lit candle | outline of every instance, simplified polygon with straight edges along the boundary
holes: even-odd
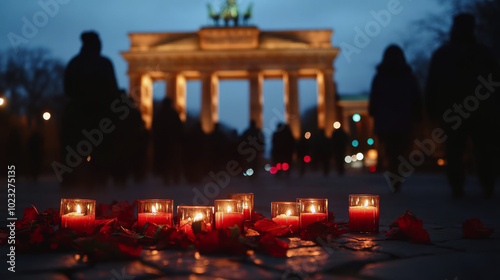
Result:
[[[271,217],[273,221],[279,225],[289,225],[293,233],[298,233],[299,229],[299,215],[300,211],[299,207],[299,203],[295,202],[271,202]]]
[[[352,232],[379,232],[379,195],[349,195],[349,230]]]
[[[251,220],[251,214],[254,209],[254,194],[252,193],[233,193],[235,194],[230,194],[228,197],[231,199],[238,199],[242,201],[243,205],[243,209],[244,219],[247,220]]]
[[[213,216],[213,207],[209,206],[177,206],[177,215],[179,219],[179,228],[185,231],[191,239],[194,239],[194,234],[193,227],[199,226],[200,228],[196,231],[200,231],[202,230],[206,231],[210,231],[212,226]],[[202,225],[203,222],[204,228]]]
[[[303,230],[309,225],[315,222],[326,221],[328,218],[328,199],[320,199],[300,198],[296,200],[300,203],[300,229]]]
[[[223,199],[221,200],[215,200],[214,204],[215,210],[215,228],[218,229],[222,228],[233,227],[236,225],[243,231],[243,225],[244,217],[242,205],[242,201],[235,199]]]
[[[144,226],[147,222],[156,224],[157,225],[165,225],[172,226],[173,213],[172,212],[173,204],[173,200],[165,199],[151,199],[147,200],[138,200],[138,231],[142,230]]]
[[[91,229],[95,220],[95,200],[77,199],[61,199],[61,207],[60,211],[61,219],[61,228],[67,228],[75,232],[80,235],[84,234],[90,229]]]

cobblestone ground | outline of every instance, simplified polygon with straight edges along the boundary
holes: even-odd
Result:
[[[371,193],[381,195],[380,230],[387,230],[391,222],[408,210],[424,221],[424,228],[428,230],[432,244],[428,245],[413,244],[405,241],[386,240],[384,233],[370,235],[364,234],[345,234],[321,246],[295,238],[283,239],[291,244],[287,258],[278,258],[252,253],[245,257],[203,256],[194,251],[164,251],[144,250],[140,260],[128,262],[105,262],[91,265],[73,254],[43,254],[17,255],[16,274],[7,271],[5,246],[1,250],[2,269],[0,279],[195,279],[384,279],[500,279],[500,206],[498,193],[493,199],[483,200],[477,179],[473,177],[468,178],[465,198],[452,199],[444,176],[433,174],[416,174],[408,178],[399,194],[391,194],[384,178],[381,174],[356,174],[352,172],[344,177],[332,176],[326,177],[316,174],[306,174],[303,178],[295,174],[278,178],[269,174],[263,174],[254,180],[232,177],[226,185],[210,190],[208,200],[223,198],[234,192],[253,192],[255,196],[255,210],[269,217],[270,201],[294,201],[298,197],[325,197],[329,199],[329,210],[335,213],[336,221],[348,221],[348,193]],[[162,187],[159,179],[151,178],[140,184],[130,182],[126,187],[117,188],[111,184],[84,190],[60,190],[55,178],[46,177],[36,184],[21,180],[17,187],[16,197],[18,216],[22,215],[22,209],[32,204],[40,210],[59,207],[61,197],[95,198],[100,203],[109,203],[115,200],[133,200],[143,198],[167,197],[174,199],[175,205],[192,204],[196,193],[204,193],[205,184]],[[495,232],[489,239],[478,240],[462,239],[461,224],[468,218],[479,218],[488,227],[494,228]],[[0,205],[0,218],[5,222],[6,202]],[[6,189],[2,185],[2,193],[5,198]],[[201,198],[195,203],[203,203]]]

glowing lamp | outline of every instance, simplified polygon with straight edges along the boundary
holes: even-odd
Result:
[[[299,226],[302,231],[309,225],[315,222],[322,221],[326,221],[328,218],[328,199],[306,198],[297,198],[297,201],[300,205],[300,213]]]
[[[169,199],[148,199],[144,200],[138,200],[137,208],[138,214],[138,231],[141,231],[146,223],[152,223],[158,225],[165,225],[172,226],[173,214],[173,200]]]
[[[354,232],[379,232],[379,202],[380,200],[379,195],[361,194],[353,194],[349,196],[349,231]]]
[[[271,219],[279,225],[291,226],[290,227],[293,233],[299,233],[299,222],[300,206],[298,202],[271,202]]]
[[[75,232],[79,235],[85,235],[88,230],[93,226],[95,219],[95,209],[96,201],[87,199],[61,199],[60,213],[61,221],[60,228],[67,228]]]

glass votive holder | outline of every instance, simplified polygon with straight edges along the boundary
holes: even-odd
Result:
[[[300,203],[300,229],[303,230],[309,225],[315,222],[322,221],[328,221],[328,199],[308,198],[297,198],[297,202]]]
[[[254,209],[254,194],[252,193],[235,193],[233,194],[229,194],[228,198],[233,199],[237,199],[242,200],[243,212],[245,221],[246,220],[251,220],[251,216],[252,212]]]
[[[146,199],[144,200],[138,200],[137,208],[138,216],[138,231],[142,230],[144,226],[147,222],[156,224],[157,225],[165,225],[172,226],[173,214],[173,200],[169,199]]]
[[[242,200],[234,199],[221,199],[214,201],[215,223],[215,228],[218,229],[222,228],[233,227],[236,225],[240,228],[240,231],[243,231],[243,225],[244,217],[242,204]]]
[[[279,225],[289,225],[293,233],[299,233],[299,226],[300,204],[297,202],[271,202],[271,217],[273,221]]]
[[[95,213],[96,201],[88,199],[61,199],[60,213],[61,221],[60,228],[67,228],[75,232],[80,235],[86,233],[93,226],[95,219]]]
[[[194,232],[209,231],[211,230],[213,221],[213,206],[177,206],[177,215],[179,219],[179,228],[184,231],[189,235],[194,235]]]
[[[379,232],[379,203],[380,199],[379,195],[361,194],[350,194],[349,197],[349,232]]]

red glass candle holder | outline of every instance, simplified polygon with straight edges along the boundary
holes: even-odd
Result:
[[[197,230],[195,229],[196,232],[203,231],[210,231],[212,227],[213,219],[213,206],[177,206],[177,215],[179,219],[179,228],[184,231],[189,235],[194,236],[193,228],[199,227]]]
[[[349,196],[349,232],[379,232],[379,195],[361,194],[353,194]]]
[[[215,228],[217,229],[221,228],[234,227],[236,224],[243,232],[243,225],[244,217],[242,204],[242,200],[234,199],[221,199],[214,201],[215,223]]]
[[[251,214],[254,209],[254,194],[252,193],[233,193],[235,194],[230,194],[229,197],[231,199],[237,199],[242,200],[242,204],[244,216],[245,221],[246,220],[251,220]]]
[[[172,226],[173,214],[173,200],[169,199],[148,199],[144,200],[138,200],[137,208],[138,212],[138,231],[141,231],[147,222],[156,224],[157,225],[165,225]]]
[[[322,221],[328,221],[328,199],[308,198],[297,198],[297,202],[300,203],[300,229],[303,230],[309,225],[315,222]]]
[[[271,217],[273,221],[280,225],[289,225],[293,233],[299,233],[299,226],[300,204],[297,202],[271,202]]]
[[[85,234],[88,230],[92,228],[95,220],[95,213],[96,201],[88,199],[61,199],[60,213],[61,221],[60,228],[67,228],[75,232],[79,235]]]

